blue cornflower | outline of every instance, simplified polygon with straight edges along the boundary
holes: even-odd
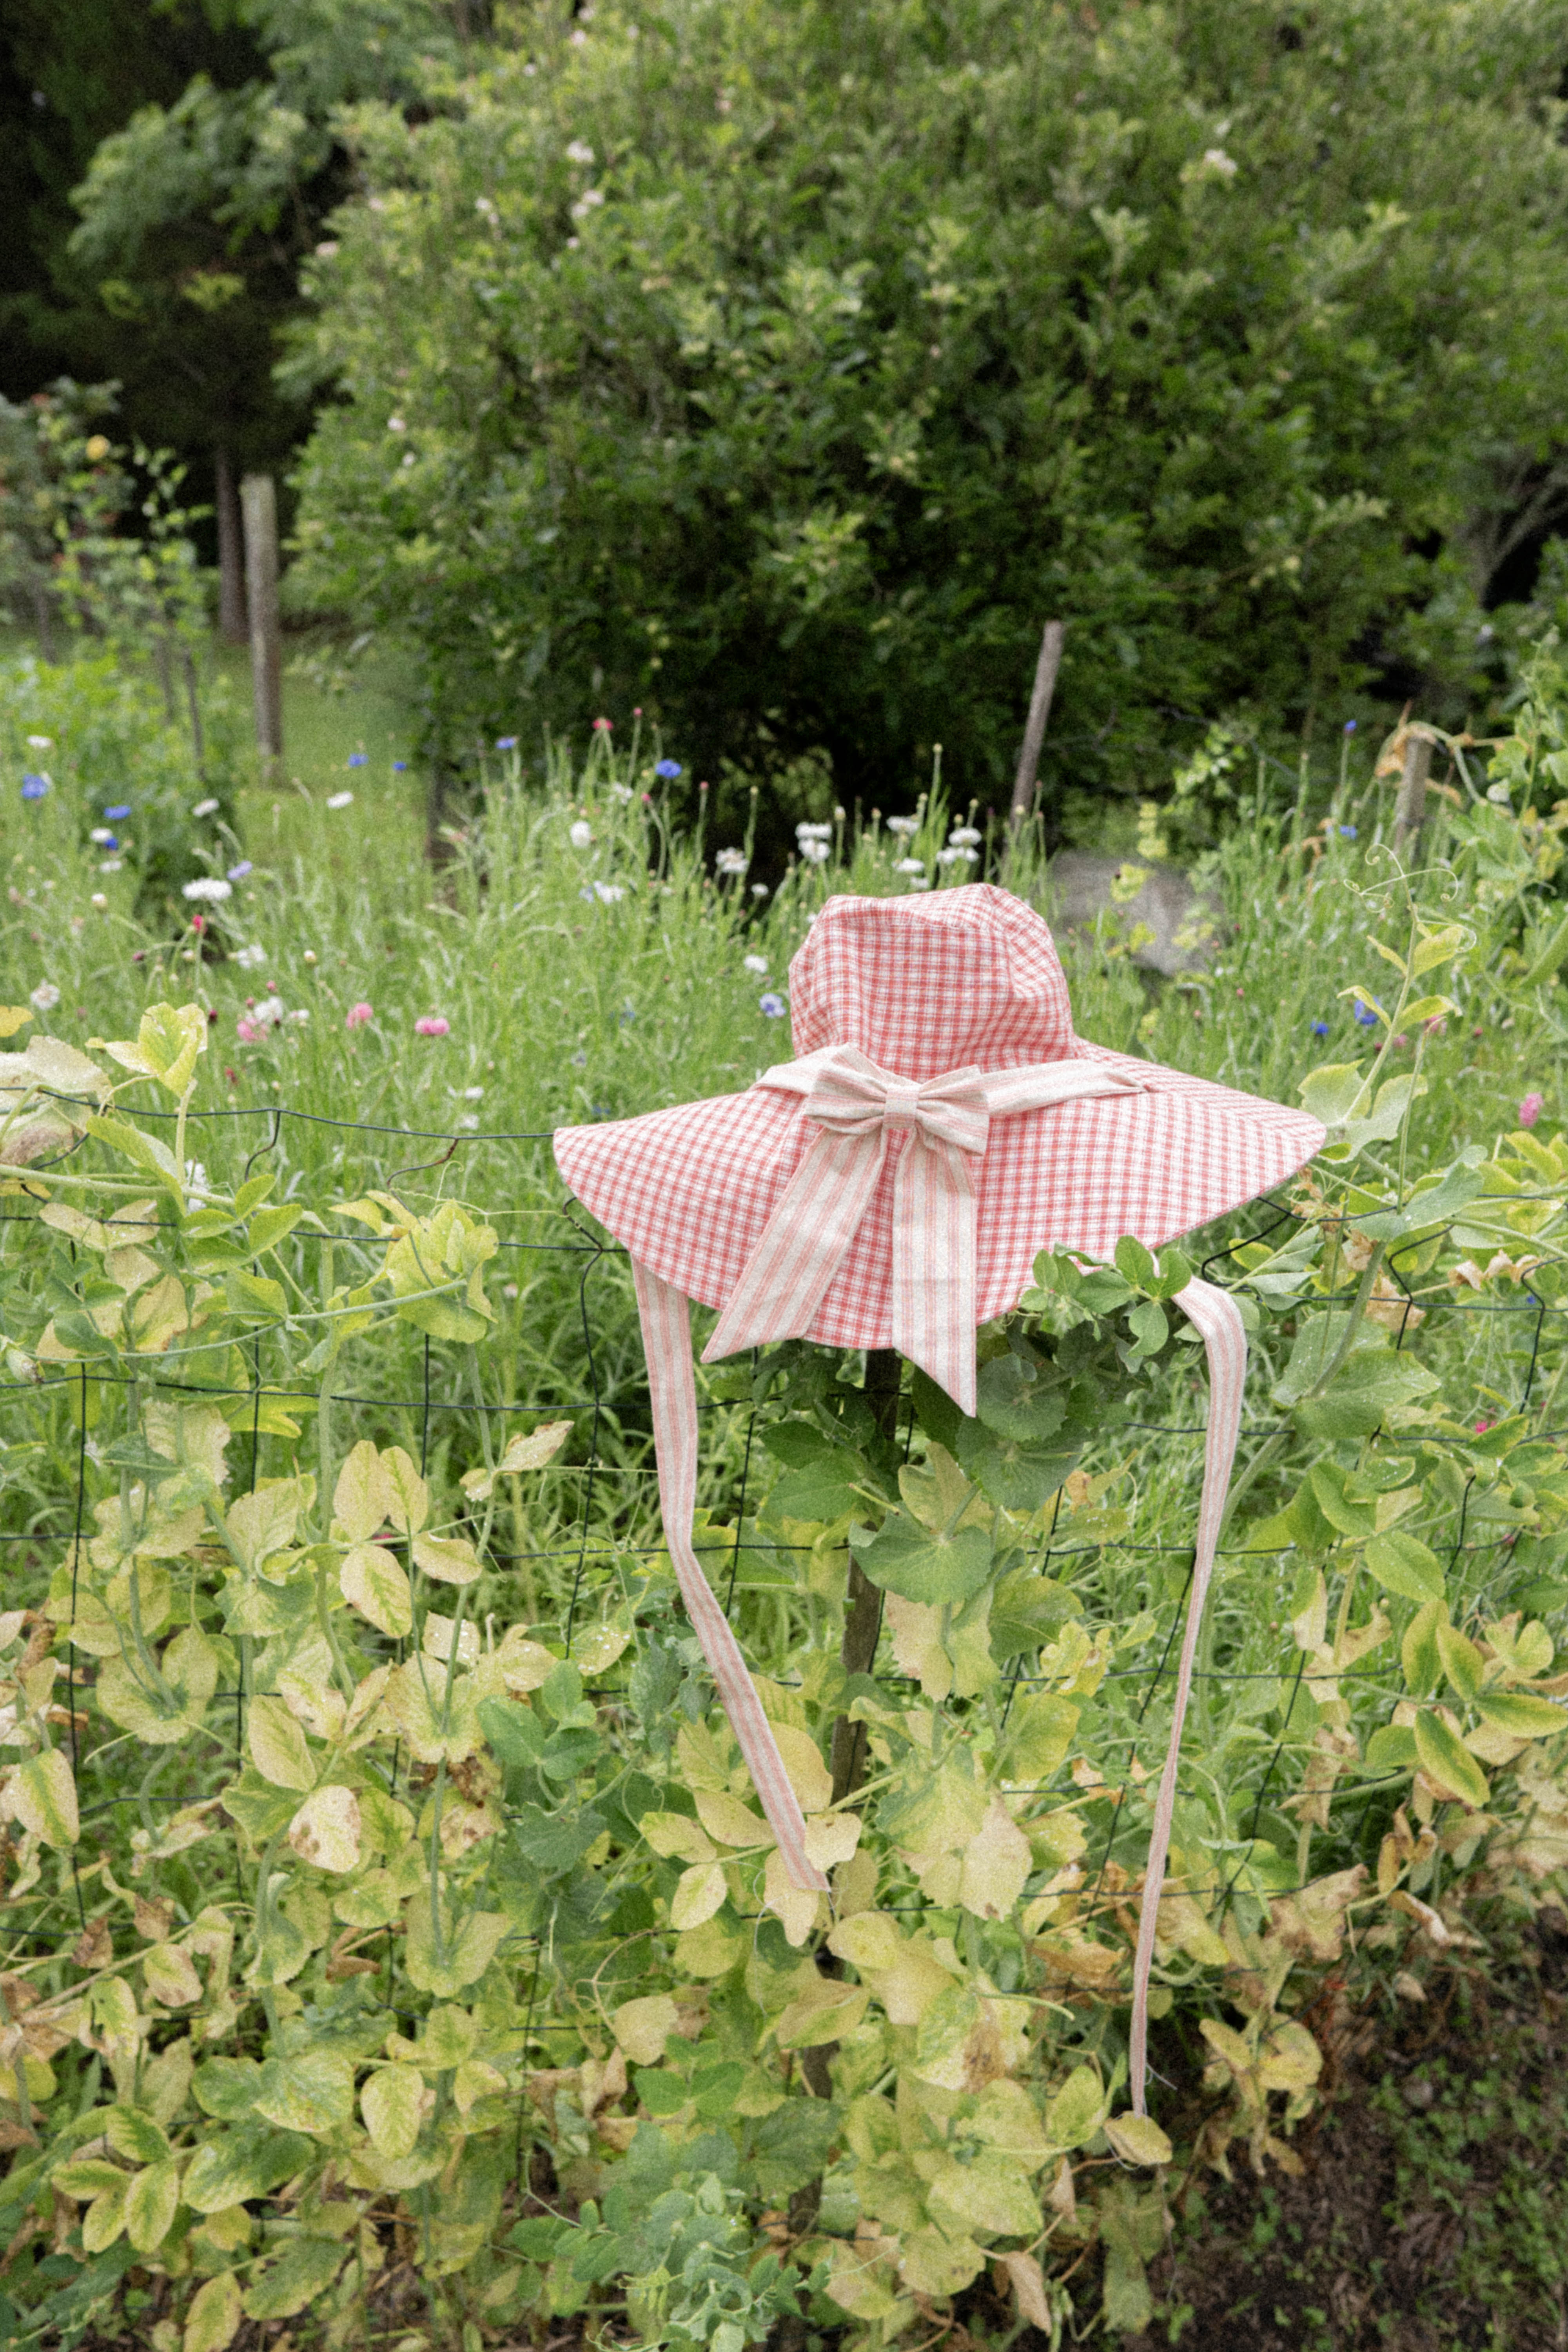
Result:
[[[1359,1024],[1368,1026],[1375,1025],[1378,1016],[1372,1008],[1358,999],[1355,1003],[1353,1009],[1354,1018]]]
[[[252,862],[247,859],[243,859],[228,869],[226,878],[232,882],[243,879],[252,872]]]
[[[406,771],[408,763],[402,760],[395,760],[391,763],[394,772],[401,772]]]
[[[106,818],[111,820],[121,820],[130,815],[132,812],[132,803],[125,803],[107,806],[103,813]]]
[[[1352,824],[1341,824],[1338,829],[1340,835],[1342,839],[1352,841],[1358,837],[1358,828]]]
[[[24,775],[21,789],[21,795],[25,801],[35,802],[43,798],[48,790],[48,780],[41,774],[29,772]]]
[[[759,999],[760,1011],[769,1019],[783,1017],[787,1010],[783,998],[773,992],[765,992]]]
[[[1357,722],[1352,719],[1344,723],[1342,732],[1347,736],[1353,735],[1357,730]]]
[[[1310,1027],[1311,1034],[1316,1036],[1326,1036],[1329,1033],[1329,1024],[1321,1019],[1312,1021]]]
[[[665,757],[655,764],[654,774],[661,780],[670,781],[679,778],[683,772],[680,764]]]
[[[495,748],[500,751],[510,751],[518,747],[519,739],[514,734],[496,739]]]
[[[361,768],[368,764],[368,755],[362,751],[349,754],[346,764],[351,769]]]

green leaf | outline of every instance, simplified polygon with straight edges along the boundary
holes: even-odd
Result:
[[[1477,1711],[1483,1720],[1517,1738],[1535,1738],[1553,1736],[1568,1726],[1568,1713],[1561,1705],[1530,1693],[1515,1691],[1485,1693],[1476,1698]]]
[[[998,1663],[1035,1652],[1055,1638],[1069,1616],[1081,1614],[1082,1605],[1075,1592],[1054,1579],[1021,1568],[1000,1579],[992,1600],[989,1621],[991,1649]]]
[[[93,1114],[86,1121],[89,1134],[147,1172],[154,1175],[183,1199],[183,1176],[171,1151],[161,1141],[120,1119]]]
[[[258,1255],[273,1248],[294,1230],[305,1213],[302,1206],[282,1204],[261,1210],[250,1219],[247,1237],[248,1248],[252,1254]]]
[[[1422,1604],[1442,1602],[1445,1588],[1442,1570],[1434,1553],[1415,1537],[1396,1529],[1368,1541],[1362,1555],[1369,1570],[1385,1590]]]
[[[288,2057],[268,2056],[260,2066],[253,2101],[255,2111],[268,2122],[289,2133],[327,2134],[349,2119],[353,2106],[353,2063],[331,2050],[317,2046]]]
[[[546,1734],[537,1716],[525,1704],[508,1698],[490,1698],[480,1701],[477,1711],[479,1727],[491,1748],[503,1763],[518,1769],[536,1763],[544,1748]]]
[[[1373,1733],[1366,1745],[1365,1761],[1368,1770],[1377,1775],[1412,1770],[1418,1760],[1414,1732],[1408,1726],[1384,1725]]]
[[[832,2101],[794,2096],[750,2128],[748,2155],[761,2199],[776,2206],[823,2173],[842,2123],[843,2109]]]
[[[1309,1074],[1298,1089],[1305,1111],[1331,1131],[1346,1123],[1363,1097],[1365,1075],[1357,1066],[1322,1066]]]
[[[964,1472],[978,1483],[987,1499],[1020,1515],[1028,1515],[1041,1509],[1069,1475],[1079,1458],[1079,1448],[1063,1449],[997,1433],[980,1422],[967,1421],[959,1427],[956,1456]]]
[[[856,1550],[865,1574],[879,1588],[930,1606],[965,1601],[981,1589],[990,1577],[994,1552],[990,1533],[972,1527],[950,1532],[928,1530],[902,1511],[894,1511],[873,1540]]]
[[[1011,1351],[982,1365],[977,1377],[977,1416],[979,1423],[1000,1438],[1035,1444],[1054,1436],[1065,1418],[1065,1397],[1059,1383],[1042,1381],[1037,1366]]]
[[[1489,1784],[1478,1762],[1449,1726],[1432,1711],[1422,1710],[1415,1723],[1415,1743],[1422,1770],[1446,1792],[1475,1810],[1485,1807],[1489,1794]]]
[[[1147,1248],[1134,1237],[1126,1234],[1117,1242],[1113,1254],[1114,1264],[1125,1281],[1135,1289],[1145,1292],[1158,1277],[1155,1261]]]
[[[999,1762],[1002,1774],[1010,1783],[1036,1785],[1047,1782],[1062,1765],[1081,1716],[1079,1705],[1057,1694],[1035,1692],[1015,1702]]]

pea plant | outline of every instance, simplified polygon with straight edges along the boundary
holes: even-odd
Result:
[[[1357,982],[1376,1051],[1305,1081],[1330,1144],[1288,1197],[1255,1210],[1204,1264],[1238,1296],[1253,1342],[1249,1412],[1189,1724],[1155,1958],[1154,2117],[1128,2112],[1126,2041],[1132,1952],[1197,1497],[1202,1355],[1171,1304],[1196,1261],[1124,1239],[1108,1264],[1046,1253],[1016,1312],[982,1331],[975,1416],[900,1365],[788,1343],[704,1374],[712,1456],[696,1533],[743,1636],[829,1895],[790,1884],[679,1608],[643,1479],[599,1476],[603,1408],[540,1406],[496,1393],[496,1226],[461,1199],[386,1181],[350,1199],[280,1197],[273,1171],[212,1174],[186,1155],[206,1014],[158,1003],[129,1041],[34,1039],[0,1058],[9,1598],[0,1626],[5,1949],[0,1977],[1,2293],[16,2339],[70,2342],[115,2317],[163,2352],[216,2352],[274,2320],[328,2345],[582,2339],[734,2351],[803,2323],[877,2352],[907,2335],[1065,2333],[1092,2278],[1112,2330],[1143,2328],[1174,2190],[1206,2168],[1290,2168],[1355,1973],[1426,1974],[1485,1941],[1497,1912],[1562,1894],[1568,1847],[1556,1619],[1568,1490],[1552,1318],[1568,1308],[1568,1142],[1519,1130],[1421,1165],[1422,1054],[1389,1074],[1394,1040],[1454,1017],[1488,942],[1397,877],[1372,897],[1381,982]],[[431,1448],[395,1414],[411,1343],[462,1401],[461,1434]],[[595,1593],[536,1590],[515,1564],[542,1528],[610,1555]]]

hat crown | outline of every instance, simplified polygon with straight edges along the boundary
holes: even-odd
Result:
[[[1035,910],[1002,889],[983,883],[898,899],[839,896],[828,898],[789,967],[793,1041],[798,1056],[835,1045],[855,1046],[880,1066],[920,1082],[966,1066],[996,1070],[1072,1057],[1078,1052],[1066,980],[1047,924]]]

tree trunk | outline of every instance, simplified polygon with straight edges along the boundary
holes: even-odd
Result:
[[[1434,747],[1427,738],[1412,734],[1406,736],[1402,777],[1397,801],[1393,842],[1394,856],[1403,861],[1407,852],[1413,856],[1424,820],[1426,789]]]
[[[1038,762],[1062,656],[1065,625],[1060,619],[1051,619],[1045,625],[1010,810],[1010,824],[1016,829],[1032,814],[1038,787]]]
[[[242,529],[238,494],[228,448],[220,443],[215,452],[215,505],[219,571],[219,627],[225,641],[242,644],[247,635]]]

